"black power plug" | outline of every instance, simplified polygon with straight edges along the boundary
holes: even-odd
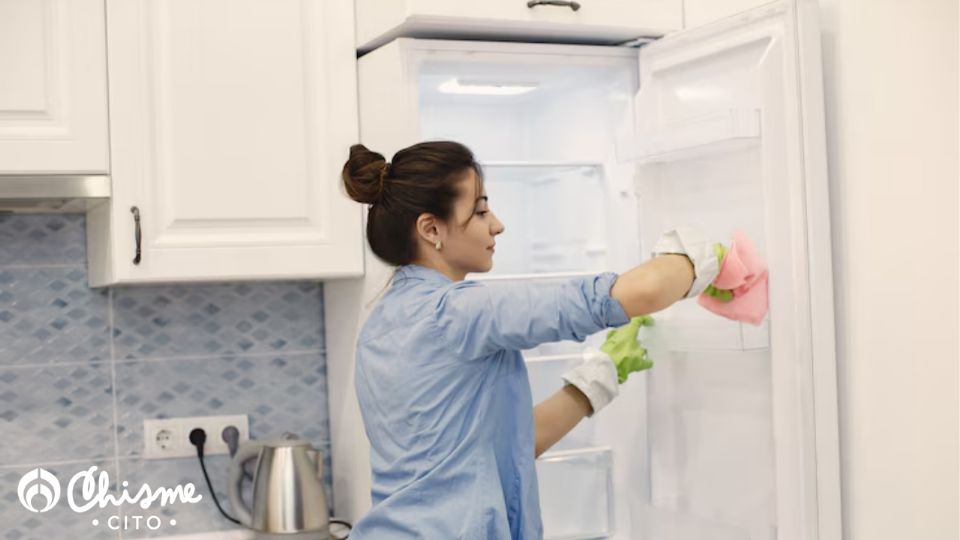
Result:
[[[204,448],[206,440],[206,432],[201,428],[195,428],[190,432],[189,437],[190,442],[197,448],[197,455],[201,466],[202,472],[213,500],[218,510],[225,518],[234,523],[241,524],[240,521],[227,514],[220,505],[206,469],[204,459]]]
[[[206,435],[205,431],[201,428],[195,428],[190,432],[189,437],[189,441],[197,448],[198,454],[201,458],[204,454],[204,447],[206,440]]]

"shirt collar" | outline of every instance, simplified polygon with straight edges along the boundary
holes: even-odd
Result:
[[[416,264],[409,264],[398,267],[396,274],[397,279],[417,279],[432,283],[444,284],[453,282],[450,278],[438,271],[427,267]]]

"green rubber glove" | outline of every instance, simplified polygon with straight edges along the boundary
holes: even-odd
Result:
[[[646,357],[647,350],[641,346],[637,339],[637,335],[641,326],[651,326],[655,323],[652,317],[645,315],[632,318],[628,324],[609,331],[605,341],[600,350],[609,356],[616,366],[620,385],[625,382],[630,373],[647,369],[653,366],[653,362]]]
[[[730,302],[734,297],[732,290],[720,289],[716,288],[711,284],[706,287],[703,293],[723,302]],[[714,244],[714,252],[718,260],[718,268],[722,268],[723,260],[727,252],[727,248],[721,244]]]

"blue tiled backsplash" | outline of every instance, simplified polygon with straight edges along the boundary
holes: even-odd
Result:
[[[142,426],[145,418],[247,414],[252,438],[290,430],[308,439],[326,455],[328,503],[333,501],[330,493],[329,432],[324,342],[322,285],[317,282],[255,282],[90,289],[86,284],[85,219],[82,214],[0,215],[0,502],[0,540],[156,537],[237,528],[220,516],[208,494],[197,459],[143,460]],[[204,499],[199,503],[142,509],[131,505],[75,513],[62,499],[50,512],[32,513],[21,505],[17,487],[23,474],[40,466],[56,475],[65,489],[71,475],[94,465],[109,472],[115,489],[125,481],[131,494],[147,482],[153,489],[192,482]],[[206,463],[222,504],[229,509],[226,492],[228,456],[209,456]],[[122,514],[159,516],[163,525],[154,532],[128,518],[126,530],[110,531],[108,518]]]

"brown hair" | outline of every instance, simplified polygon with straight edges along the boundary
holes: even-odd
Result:
[[[470,169],[476,173],[478,181],[482,181],[482,169],[467,146],[451,141],[434,141],[416,144],[396,152],[391,163],[387,163],[383,155],[372,151],[360,144],[351,146],[349,159],[343,167],[342,178],[348,195],[355,201],[371,205],[368,212],[366,234],[372,250],[376,256],[389,264],[397,266],[411,263],[417,255],[414,228],[418,215],[429,212],[445,222],[451,218],[458,193],[457,184]]]

